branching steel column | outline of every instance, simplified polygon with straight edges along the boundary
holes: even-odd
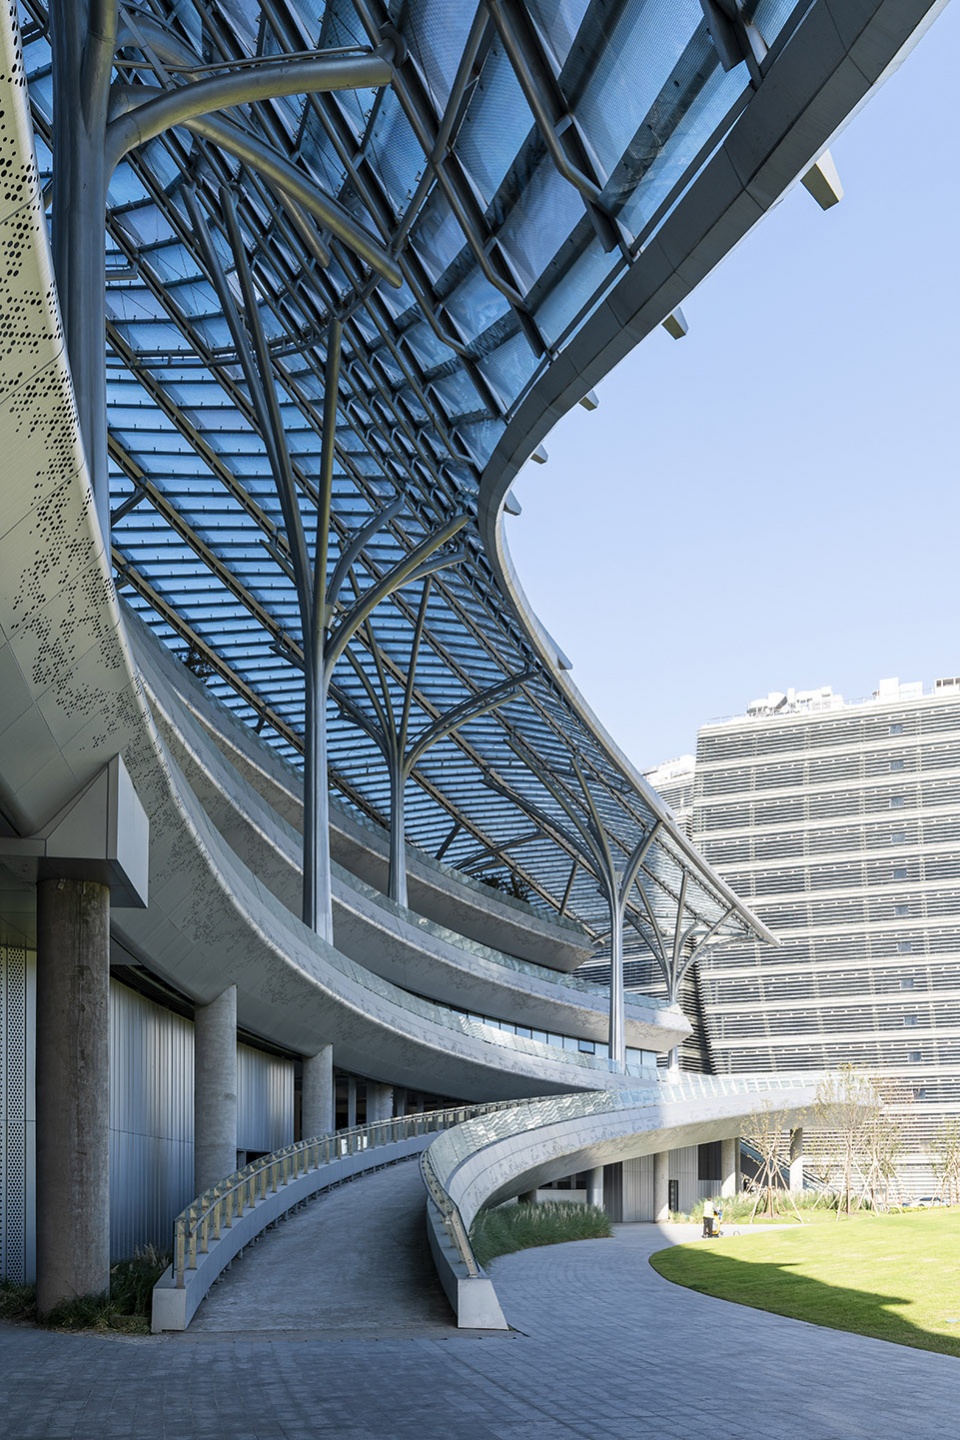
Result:
[[[298,63],[270,60],[229,75],[211,77],[159,92],[143,87],[143,98],[121,85],[111,91],[111,75],[119,38],[117,0],[51,0],[50,15],[55,104],[53,126],[53,243],[55,271],[81,430],[102,533],[108,540],[110,529],[106,405],[105,344],[106,317],[104,229],[108,186],[113,169],[125,153],[172,126],[185,123],[259,171],[343,239],[381,278],[398,287],[402,275],[391,256],[341,208],[317,191],[283,157],[237,127],[208,113],[213,110],[309,90],[353,88],[391,83],[391,45],[369,55],[322,57]],[[112,100],[115,108],[134,107],[108,124]]]
[[[589,818],[584,818],[554,779],[541,769],[534,770],[537,779],[555,800],[571,823],[572,830],[559,823],[537,805],[494,780],[488,779],[487,784],[539,822],[548,833],[552,831],[560,835],[570,852],[594,874],[609,908],[610,920],[611,967],[608,1043],[610,1060],[622,1067],[625,1063],[625,1007],[623,961],[623,924],[630,893],[649,850],[663,824],[659,817],[640,838],[623,863],[618,861],[585,776],[575,757],[571,755],[571,764],[584,797]],[[568,892],[576,870],[575,864],[568,886]]]
[[[54,178],[53,209],[53,252],[57,286],[81,430],[100,525],[105,537],[109,535],[109,477],[107,446],[105,347],[105,259],[104,230],[108,177],[103,141],[108,112],[110,75],[117,33],[117,0],[52,0],[50,10],[54,105],[53,130]]]
[[[388,769],[390,802],[390,836],[389,897],[404,908],[408,905],[405,827],[405,786],[421,757],[433,744],[513,697],[534,672],[523,671],[468,697],[435,719],[408,744],[417,663],[427,618],[431,581],[424,584],[413,632],[399,719],[395,708],[389,682],[371,626],[365,630],[379,681],[378,694],[357,655],[349,650],[346,654],[372,706],[373,718],[358,706],[339,686],[332,692],[344,713],[367,733],[381,751]]]
[[[331,315],[328,330],[321,446],[321,461],[309,630],[304,623],[305,691],[303,917],[306,924],[332,942],[332,896],[329,845],[329,797],[326,710],[329,677],[325,667],[324,644],[327,631],[327,559],[335,450],[335,435],[342,329],[339,319]]]
[[[219,198],[243,302],[242,317],[210,236],[207,220],[195,195],[187,187],[184,197],[210,277],[219,298],[247,382],[282,509],[301,622],[305,696],[303,922],[328,942],[333,942],[326,709],[333,669],[355,633],[383,599],[402,587],[462,558],[462,552],[436,553],[468,523],[468,515],[457,515],[443,524],[354,599],[351,606],[338,608],[339,593],[369,541],[398,515],[403,501],[397,500],[381,509],[346,544],[328,582],[328,555],[335,459],[342,323],[338,315],[329,316],[315,535],[311,557],[302,521],[296,480],[288,449],[274,371],[260,315],[259,303],[232,192],[223,186]]]

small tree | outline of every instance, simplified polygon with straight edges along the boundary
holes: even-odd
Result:
[[[935,1134],[932,1145],[933,1157],[933,1169],[939,1183],[942,1197],[950,1205],[956,1204],[960,1198],[960,1123],[955,1119],[943,1121]]]
[[[789,1166],[790,1155],[789,1142],[791,1122],[795,1123],[794,1112],[774,1109],[768,1101],[749,1116],[743,1131],[743,1137],[756,1151],[759,1157],[759,1168],[756,1177],[748,1182],[748,1188],[756,1192],[751,1218],[751,1224],[761,1206],[765,1206],[766,1217],[773,1219],[786,1195],[798,1221],[803,1222],[791,1192],[783,1186],[782,1176],[784,1168]]]
[[[839,1171],[838,1218],[842,1210],[847,1214],[868,1202],[873,1209],[883,1208],[888,1203],[890,1186],[896,1175],[896,1162],[902,1145],[902,1122],[892,1107],[904,1098],[876,1077],[848,1064],[839,1067],[821,1082],[815,1105],[816,1124],[829,1134],[821,1138],[818,1149],[833,1156],[833,1171]]]

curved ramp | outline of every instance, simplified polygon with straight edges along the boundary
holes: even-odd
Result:
[[[264,1334],[334,1339],[447,1337],[457,1330],[432,1263],[423,1224],[423,1190],[415,1159],[393,1164],[319,1196],[248,1250],[210,1292],[191,1325],[189,1337]]]
[[[428,1192],[427,1226],[438,1274],[461,1326],[500,1328],[506,1324],[490,1278],[480,1270],[465,1238],[479,1210],[574,1172],[682,1147],[736,1136],[753,1110],[773,1101],[785,1125],[798,1123],[797,1117],[815,1101],[821,1074],[806,1073],[732,1077],[688,1076],[630,1091],[569,1095],[476,1117],[439,1135],[421,1155],[421,1169]]]

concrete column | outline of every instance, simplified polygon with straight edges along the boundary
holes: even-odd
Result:
[[[739,1138],[731,1138],[721,1140],[721,1197],[737,1195],[739,1188]]]
[[[803,1147],[803,1130],[801,1126],[791,1131],[790,1142],[789,1186],[791,1193],[798,1193],[802,1191],[804,1186]]]
[[[653,1218],[656,1223],[663,1223],[668,1222],[670,1218],[669,1203],[669,1152],[659,1152],[653,1156]]]
[[[302,1058],[301,1129],[302,1138],[306,1140],[332,1132],[335,1127],[335,1100],[333,1066],[333,1045],[325,1045],[313,1056]]]
[[[587,1204],[600,1208],[604,1208],[604,1176],[603,1167],[599,1166],[588,1172],[587,1189]]]
[[[195,1144],[194,1186],[197,1196],[237,1169],[237,1036],[236,1032],[237,994],[236,986],[231,986],[210,1003],[196,1008],[195,1015]]]
[[[379,1082],[367,1081],[367,1123],[386,1120],[393,1118],[393,1087]]]
[[[533,1204],[537,1203],[537,1190],[531,1190],[529,1191],[520,1193],[517,1198],[519,1203],[524,1204]]]
[[[44,879],[37,884],[37,1023],[36,1100],[37,1122],[37,1311],[43,1316],[64,1299],[102,1293],[109,1288],[110,1252],[108,1139],[110,1080],[109,1051],[109,887],[100,883],[64,879]]]
[[[351,1129],[355,1127],[357,1123],[357,1098],[356,1079],[352,1076],[348,1078],[347,1095],[347,1128]]]

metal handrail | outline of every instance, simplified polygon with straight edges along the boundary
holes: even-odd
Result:
[[[201,1193],[173,1221],[173,1266],[176,1288],[185,1288],[187,1270],[197,1270],[198,1257],[208,1253],[209,1245],[260,1201],[297,1178],[345,1157],[423,1134],[438,1132],[477,1116],[531,1102],[509,1100],[470,1106],[457,1106],[374,1122],[292,1144],[255,1160]],[[476,1267],[459,1213],[447,1227],[459,1251],[465,1244],[475,1275]],[[433,1183],[427,1182],[432,1197],[438,1183],[433,1176]]]
[[[467,1230],[458,1207],[442,1183],[427,1150],[420,1155],[420,1173],[429,1195],[437,1207],[446,1230],[470,1278],[477,1278],[481,1272],[472,1248]]]
[[[523,1106],[535,1106],[537,1111],[520,1125],[495,1121],[491,1126],[477,1127],[434,1143],[420,1155],[420,1171],[426,1188],[437,1207],[452,1242],[471,1279],[481,1274],[460,1209],[447,1188],[453,1175],[469,1155],[491,1143],[527,1129],[532,1131],[561,1121],[613,1113],[633,1105],[665,1104],[738,1095],[762,1094],[815,1084],[822,1078],[820,1072],[785,1072],[770,1075],[710,1076],[687,1072],[675,1075],[662,1071],[661,1081],[637,1090],[577,1092],[476,1107],[468,1118],[495,1111],[516,1110]]]

